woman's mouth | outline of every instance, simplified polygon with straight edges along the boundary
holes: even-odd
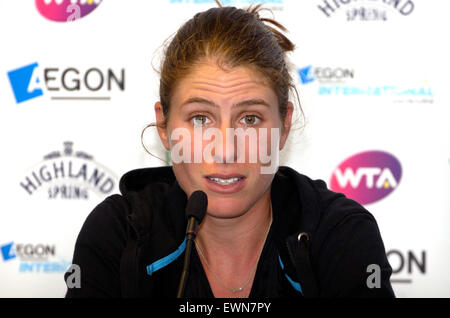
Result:
[[[225,179],[216,177],[207,177],[208,179],[221,185],[229,185],[237,182],[243,178],[236,177],[234,178],[229,178]]]
[[[205,176],[206,184],[212,191],[220,193],[231,193],[236,192],[242,189],[244,185],[245,181],[245,176],[236,174],[230,175],[221,175],[215,174],[213,175],[209,175]]]

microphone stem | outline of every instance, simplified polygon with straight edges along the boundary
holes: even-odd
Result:
[[[188,221],[188,225],[186,237],[186,246],[184,258],[183,270],[181,276],[177,293],[177,298],[182,298],[183,296],[189,273],[190,263],[190,257],[192,249],[194,238],[195,240],[196,233],[197,221],[193,217]]]

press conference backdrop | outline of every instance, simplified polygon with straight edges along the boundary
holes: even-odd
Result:
[[[0,5],[0,134],[1,141],[0,188],[2,206],[0,213],[0,297],[63,297],[66,289],[63,274],[71,263],[76,238],[85,219],[93,208],[106,197],[117,192],[120,177],[131,169],[164,165],[165,154],[153,130],[146,130],[143,142],[164,160],[151,157],[142,149],[140,135],[145,125],[155,120],[153,107],[158,98],[158,68],[164,41],[197,12],[216,6],[213,0],[68,1],[44,0],[2,1]],[[274,17],[288,28],[290,38],[298,47],[289,57],[305,117],[298,114],[287,148],[281,153],[281,162],[315,179],[323,179],[333,191],[342,192],[364,205],[376,217],[385,245],[388,259],[393,269],[392,285],[398,297],[450,297],[450,201],[450,100],[448,92],[449,56],[448,36],[450,4],[444,0],[261,0],[272,12],[265,11],[262,16]],[[253,1],[229,0],[221,3],[238,7],[247,7]]]

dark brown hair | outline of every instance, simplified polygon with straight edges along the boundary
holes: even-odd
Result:
[[[298,93],[290,75],[285,52],[294,51],[295,45],[278,30],[287,31],[284,27],[275,20],[267,18],[261,18],[259,14],[263,9],[261,5],[251,6],[245,10],[232,7],[224,7],[216,0],[219,7],[198,13],[191,19],[181,26],[165,50],[160,72],[160,98],[166,123],[169,116],[171,97],[176,83],[187,75],[196,64],[206,59],[212,58],[217,62],[218,66],[231,68],[239,66],[247,67],[262,74],[274,90],[278,98],[280,117],[283,121],[286,115],[289,93],[292,89],[298,98]]]

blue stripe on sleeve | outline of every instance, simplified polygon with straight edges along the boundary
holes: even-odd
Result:
[[[303,294],[300,283],[296,282],[293,280],[285,273],[285,276],[289,282],[293,287],[294,289]],[[280,255],[278,255],[279,262],[282,270],[284,270],[284,265],[281,259]]]
[[[154,262],[146,267],[147,269],[147,274],[151,276],[153,273],[168,265],[177,259],[184,251],[186,247],[186,238],[185,238],[181,245],[175,251],[168,255]]]

